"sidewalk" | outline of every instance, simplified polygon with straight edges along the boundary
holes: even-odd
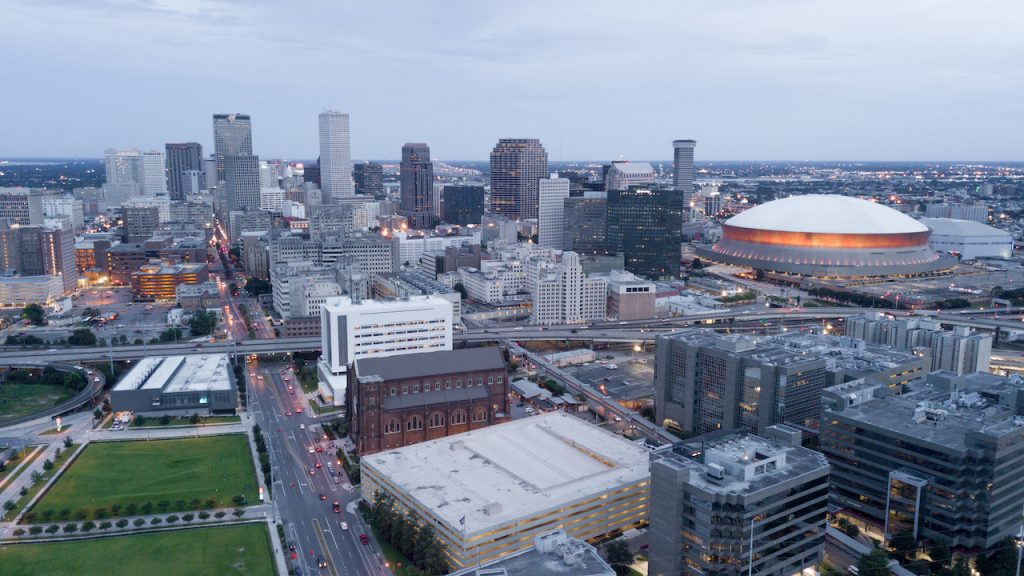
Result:
[[[37,446],[30,452],[20,457],[15,467],[10,469],[8,473],[0,483],[0,501],[5,501],[6,499],[2,498],[5,486],[9,484],[15,477],[20,475],[19,471],[27,466],[41,450],[45,450],[46,446],[42,445],[43,446]]]

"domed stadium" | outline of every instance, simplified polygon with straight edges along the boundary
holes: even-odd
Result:
[[[929,248],[930,231],[927,226],[889,207],[857,198],[837,195],[802,195],[776,200],[754,207],[731,218],[722,225],[722,239],[711,247],[697,248],[698,255],[714,261],[773,272],[824,277],[899,276],[925,274],[954,266],[955,258],[944,257]]]

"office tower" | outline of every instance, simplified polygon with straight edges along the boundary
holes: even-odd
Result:
[[[891,395],[885,387],[864,379],[825,389],[826,407],[821,426],[821,449],[833,467],[830,498],[836,510],[848,510],[860,520],[867,519],[890,539],[898,534],[945,544],[950,548],[977,550],[991,549],[1004,539],[1018,534],[1024,502],[1024,476],[1021,472],[1021,461],[1024,456],[1024,428],[1021,424],[1024,386],[1017,376],[1006,378],[987,373],[956,375],[945,371],[928,374],[927,382],[901,395]]]
[[[167,194],[167,181],[165,157],[163,151],[143,151],[140,156],[141,162],[140,178],[139,182],[140,188],[139,192],[141,196],[153,197]]]
[[[694,179],[694,158],[695,140],[674,140],[673,145],[674,151],[673,174],[673,183],[675,190],[681,193],[684,209],[688,209],[693,191]]]
[[[574,324],[604,320],[607,306],[607,281],[602,278],[589,278],[584,273],[577,254],[573,252],[563,252],[561,262],[550,267],[543,267],[539,273],[533,291],[532,323],[538,325],[553,325]]]
[[[978,203],[974,204],[954,203],[944,203],[934,204],[925,204],[925,217],[930,218],[944,218],[960,220],[966,220],[984,223],[988,222],[990,209],[988,205]]]
[[[401,185],[400,192],[401,202],[398,214],[407,218],[409,227],[419,229],[432,227],[434,216],[432,203],[433,191],[433,168],[430,158],[430,149],[425,143],[408,143],[403,146],[400,173]]]
[[[927,318],[887,318],[882,312],[869,312],[848,319],[845,331],[846,335],[876,344],[883,344],[910,351],[922,349],[930,349],[931,371],[944,370],[959,373],[989,371],[993,338],[991,334],[976,333],[967,327],[956,327],[949,331],[944,330],[938,321]]]
[[[354,165],[353,170],[353,178],[355,185],[355,193],[361,195],[367,195],[381,198],[384,194],[383,179],[383,169],[381,164],[373,162],[367,162]]]
[[[0,188],[0,220],[7,220],[12,224],[16,224],[24,226],[31,225],[42,225],[44,218],[43,195],[37,190],[19,187]]]
[[[228,155],[223,157],[224,167],[225,197],[227,201],[228,210],[235,210],[258,209],[260,204],[259,160],[257,156],[249,155]]]
[[[504,138],[499,141],[490,154],[490,213],[502,215],[513,220],[536,218],[538,214],[538,181],[548,175],[548,161],[546,152],[538,139],[520,139]]]
[[[7,222],[1,222],[0,227],[0,256],[5,274],[24,277],[37,276],[61,276],[60,281],[62,293],[69,294],[77,290],[78,271],[76,263],[74,234],[70,230],[45,228],[40,226],[25,226],[10,227]]]
[[[48,227],[61,227],[69,229],[76,233],[80,233],[84,227],[84,205],[82,200],[73,197],[53,194],[48,194],[42,198],[42,206],[44,217],[49,222],[59,222],[59,226],[55,225]]]
[[[319,113],[319,132],[320,154],[319,162],[322,197],[323,204],[331,204],[354,195],[352,180],[352,166],[350,154],[350,142],[349,115],[331,110]]]
[[[249,156],[253,154],[250,116],[241,114],[214,114],[213,120],[215,151],[217,175],[217,181],[226,181],[225,166],[225,156]]]
[[[583,254],[607,253],[607,192],[593,191],[587,191],[580,197],[571,197],[563,200],[563,226],[564,232],[563,249],[570,250]]]
[[[158,228],[160,223],[158,206],[127,206],[122,209],[122,231],[123,241],[127,243],[138,243],[146,240],[153,236],[153,232]]]
[[[556,174],[551,174],[551,177],[539,180],[538,185],[538,244],[542,247],[547,247],[559,250],[564,249],[564,231],[563,227],[564,201],[569,198],[570,188],[570,180],[563,178],[558,178]]]
[[[485,190],[483,186],[461,185],[444,185],[444,211],[443,218],[446,223],[459,225],[480,224],[484,211]]]
[[[169,143],[165,144],[168,192],[172,200],[180,202],[185,200],[186,194],[194,194],[205,188],[205,181],[201,177],[204,167],[201,144],[194,142],[186,143]],[[198,172],[200,176],[197,188],[193,186],[192,174]]]
[[[655,173],[653,167],[647,162],[614,161],[610,166],[605,175],[605,190],[624,190],[632,186],[647,186],[655,184]]]
[[[818,568],[824,550],[830,467],[823,455],[800,446],[801,432],[788,426],[772,426],[762,437],[741,433],[704,441],[683,442],[651,455],[651,490],[649,574],[653,576],[694,576],[712,574],[723,576],[794,574]]]
[[[303,171],[303,182],[314,183],[318,188],[321,184],[321,173],[319,156],[316,163],[305,165]]]
[[[167,194],[167,178],[164,154],[160,151],[118,150],[108,149],[105,154],[106,181],[104,189],[108,202],[111,206],[118,206],[126,199],[138,196],[155,196]]]
[[[623,254],[626,271],[654,280],[675,279],[679,277],[683,204],[682,197],[671,189],[659,187],[632,187],[627,190],[608,190],[608,220],[607,229],[609,248]]]

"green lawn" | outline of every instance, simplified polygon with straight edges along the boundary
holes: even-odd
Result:
[[[16,501],[16,508],[10,512],[9,518],[14,518],[20,510],[28,504],[42,488],[46,483],[75,452],[80,446],[80,444],[72,444],[71,448],[61,445],[62,454],[56,458],[49,458],[55,464],[51,469],[42,471],[39,480],[31,484],[27,493]],[[42,453],[34,458],[42,457]]]
[[[76,393],[75,389],[39,384],[27,384],[4,382],[0,384],[0,421],[22,417],[51,407],[72,397]]]
[[[237,495],[245,495],[250,503],[258,503],[258,486],[246,436],[239,434],[213,437],[144,441],[112,442],[95,442],[87,446],[80,456],[32,509],[41,515],[50,509],[58,514],[63,508],[75,512],[82,509],[108,508],[116,503],[125,506],[133,503],[140,506],[151,503],[154,512],[160,512],[160,501],[169,503],[167,510],[176,511],[181,509],[179,502],[184,501],[187,509],[192,509],[193,498],[203,501],[214,497],[219,508],[233,506],[232,499]]]
[[[42,454],[45,450],[34,451],[37,445],[29,445],[26,449],[18,452],[19,458],[12,462],[10,461],[6,462],[6,470],[0,473],[0,482],[0,486],[6,487],[5,480],[9,475],[11,483],[26,470],[34,460]],[[18,469],[17,473],[13,473],[15,469],[22,465],[25,461],[25,465]],[[8,450],[0,450],[6,457]],[[22,456],[27,452],[28,456]]]
[[[76,542],[25,544],[0,548],[0,563],[6,576],[31,576],[61,574],[74,574],[78,576],[127,576],[173,574],[186,574],[194,576],[259,575],[274,576],[275,570],[266,527],[260,523],[240,526],[190,529],[179,531],[112,537]]]

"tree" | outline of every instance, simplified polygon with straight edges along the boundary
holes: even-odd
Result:
[[[915,556],[919,546],[913,535],[910,531],[902,531],[893,535],[889,543],[895,554],[905,559],[911,558]]]
[[[100,420],[104,417],[104,413],[103,412],[100,408],[96,408],[93,413],[93,416],[95,420]]]
[[[142,426],[146,423],[146,418],[143,414],[139,414],[135,416],[134,420],[134,424],[137,426]]]
[[[11,500],[6,500],[3,505],[3,510],[4,508],[5,512],[9,512],[13,511],[16,507],[16,506],[15,502]]]
[[[988,556],[982,555],[976,557],[975,562],[976,569],[980,572],[982,576],[1012,576],[1016,573],[1017,563],[1017,543],[1013,537],[1008,537],[999,541],[992,549],[994,552]]]
[[[193,336],[203,336],[212,333],[216,327],[217,323],[217,318],[216,314],[203,310],[199,310],[194,313],[189,321],[189,329]]]
[[[51,470],[54,466],[54,463],[49,459],[45,459],[42,466],[43,470],[47,471]]]
[[[38,304],[33,303],[26,306],[22,309],[21,316],[24,319],[29,321],[32,325],[41,326],[46,326],[46,316],[44,308]]]
[[[92,521],[87,521],[82,524],[81,529],[84,532],[88,532],[96,528],[96,524]]]
[[[64,439],[63,444],[65,448],[70,448],[73,446],[73,442],[70,436],[66,436]]]
[[[170,424],[170,416],[166,414],[165,414],[160,417],[159,422],[162,426],[166,426]]]
[[[127,519],[119,519],[115,524],[115,526],[122,529],[128,526],[129,522]]]
[[[264,280],[257,278],[249,278],[244,287],[245,291],[254,297],[258,297],[264,294],[268,294],[272,292],[272,287],[270,283]]]
[[[93,307],[88,307],[83,310],[82,315],[83,317],[88,318],[96,317],[100,315],[100,311]]]
[[[861,556],[857,561],[857,566],[859,575],[864,576],[888,576],[890,572],[889,567],[889,558],[885,551],[876,546],[870,553]]]
[[[160,333],[158,340],[161,343],[175,342],[180,340],[183,334],[182,330],[176,327],[172,327],[167,329]]]
[[[68,338],[68,344],[72,346],[95,346],[97,341],[94,333],[88,328],[79,328],[74,330]]]
[[[468,292],[462,283],[458,281],[453,288],[460,293],[462,300],[468,299]]]
[[[113,524],[109,521],[102,521],[97,527],[101,530],[106,530],[111,528]]]
[[[633,555],[627,543],[623,541],[618,540],[608,543],[605,547],[605,551],[609,565],[620,575],[628,574],[630,569],[629,566],[632,563]]]
[[[137,527],[141,527],[142,526],[146,523],[144,519],[140,518],[133,520],[133,525]],[[154,524],[154,525],[159,523],[161,519],[157,518],[154,518],[152,523]]]

